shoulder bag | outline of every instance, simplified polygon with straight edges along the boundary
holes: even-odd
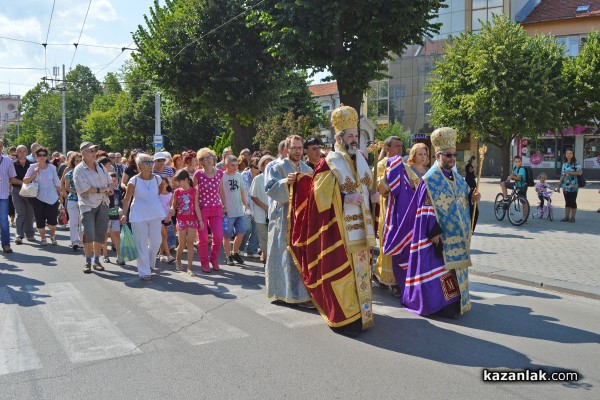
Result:
[[[36,175],[36,177],[32,182],[28,183],[23,183],[23,184],[19,192],[19,195],[23,197],[29,198],[33,198],[37,197],[38,191],[38,178]]]

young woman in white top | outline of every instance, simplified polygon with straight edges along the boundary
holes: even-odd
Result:
[[[140,172],[129,180],[123,204],[123,212],[122,223],[126,223],[126,216],[129,209],[130,213],[129,218],[138,255],[137,260],[138,273],[141,280],[151,280],[151,272],[156,270],[156,256],[162,241],[161,229],[164,218],[164,212],[159,195],[160,177],[152,173],[153,163],[153,157],[146,154],[138,154],[135,161]]]

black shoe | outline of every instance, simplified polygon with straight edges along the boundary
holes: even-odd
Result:
[[[17,237],[14,242],[17,245],[21,245],[23,241],[23,238]]]
[[[13,251],[10,246],[11,245],[4,245],[3,248],[3,252],[8,254],[9,253],[13,253]]]
[[[235,264],[233,257],[229,256],[227,258],[227,265],[232,266],[236,265]]]
[[[72,245],[72,247],[73,251],[77,251],[79,248],[78,244],[76,244]]]
[[[240,255],[239,252],[237,253],[233,253],[230,258],[231,258],[236,262],[239,264],[244,264],[244,261]]]

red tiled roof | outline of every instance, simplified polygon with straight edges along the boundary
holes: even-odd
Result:
[[[332,95],[338,93],[337,82],[328,82],[330,83],[317,84],[309,86],[309,89],[314,97],[324,96],[328,95]]]
[[[524,24],[542,22],[556,20],[573,19],[578,18],[595,17],[600,16],[600,0],[542,0],[527,17],[522,23]],[[586,12],[576,12],[577,6],[584,6],[589,5],[589,10]]]

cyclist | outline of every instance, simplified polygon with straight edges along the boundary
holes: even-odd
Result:
[[[513,157],[513,165],[512,172],[505,181],[500,183],[501,188],[505,201],[509,200],[508,199],[507,189],[511,189],[517,188],[519,195],[526,196],[527,186],[526,175],[526,171],[522,164],[522,160],[521,156],[517,155]]]

